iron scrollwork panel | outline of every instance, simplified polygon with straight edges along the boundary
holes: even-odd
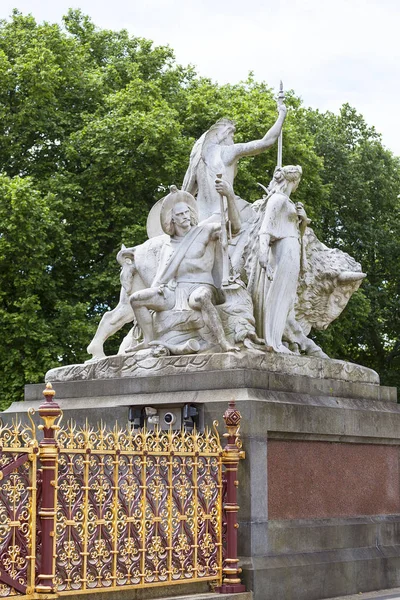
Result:
[[[56,584],[58,591],[78,590],[82,589],[83,571],[83,553],[85,534],[85,464],[86,454],[81,452],[75,453],[60,453],[58,465],[58,481],[56,529]]]
[[[118,539],[117,570],[117,586],[141,584],[141,549],[144,532],[143,521],[143,510],[141,498],[142,472],[142,457],[138,455],[131,455],[121,454],[119,461],[119,486],[116,531]]]
[[[116,428],[111,432],[102,426],[95,430],[87,426],[79,431],[72,423],[68,429],[60,431],[57,438],[60,447],[59,464],[56,540],[56,584],[59,593],[70,594],[76,591],[127,587],[131,588],[199,580],[216,580],[221,577],[222,566],[221,543],[221,521],[222,501],[221,484],[222,472],[221,449],[218,436],[208,431],[204,434],[179,432],[143,431],[134,433]]]
[[[15,422],[11,425],[7,425],[0,428],[0,596],[5,597],[32,593],[35,585],[36,528],[37,476],[37,445],[34,428]]]
[[[174,456],[172,463],[172,486],[173,490],[172,497],[173,498],[172,507],[171,523],[172,527],[172,580],[188,580],[193,579],[196,575],[195,552],[196,541],[195,528],[195,516],[194,501],[195,491],[194,470],[193,466],[194,460],[194,456]]]

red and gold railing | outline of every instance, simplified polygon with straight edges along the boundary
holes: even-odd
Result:
[[[220,592],[239,592],[245,588],[240,584],[237,551],[237,504],[236,499],[238,462],[243,456],[239,439],[240,415],[232,401],[225,414],[227,445],[222,449],[216,423],[204,432],[131,430],[116,426],[111,430],[102,424],[94,429],[88,424],[79,429],[73,422],[60,429],[61,410],[54,400],[54,392],[49,384],[44,392],[45,400],[39,408],[43,437],[39,444],[32,418],[30,428],[17,423],[0,429],[0,545],[0,590],[4,596],[47,597],[51,595],[72,595],[209,581]],[[223,473],[225,478],[226,496],[223,500]],[[223,529],[226,546],[223,553]]]

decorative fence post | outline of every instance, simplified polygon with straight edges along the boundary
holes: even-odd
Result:
[[[235,401],[231,400],[227,409],[223,416],[226,425],[227,431],[224,435],[227,439],[227,444],[224,449],[222,460],[225,467],[226,489],[226,496],[224,504],[224,509],[226,516],[226,554],[223,571],[224,577],[222,586],[218,589],[219,593],[239,593],[245,591],[245,587],[241,582],[239,575],[242,570],[238,567],[237,546],[237,530],[239,526],[237,520],[237,515],[239,508],[237,505],[237,492],[238,482],[237,475],[239,460],[244,458],[245,454],[241,449],[241,442],[239,437],[239,433],[241,418],[241,414],[236,408]]]
[[[54,399],[55,392],[48,382],[43,393],[45,400],[39,407],[39,414],[45,423],[38,428],[43,430],[44,436],[39,445],[39,455],[42,471],[42,503],[39,515],[41,524],[42,544],[41,562],[38,575],[39,583],[36,587],[37,593],[49,593],[54,592],[55,539],[56,505],[57,465],[58,450],[55,438],[55,433],[58,428],[55,422],[61,415],[61,409]]]

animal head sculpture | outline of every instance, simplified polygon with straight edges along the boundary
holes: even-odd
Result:
[[[298,294],[295,310],[297,320],[300,324],[305,335],[309,333],[312,327],[321,330],[326,329],[332,321],[338,317],[346,306],[351,296],[359,287],[362,281],[366,276],[361,269],[361,265],[346,253],[338,249],[330,249],[318,240],[312,229],[307,228],[304,239],[307,262],[307,271],[299,281]]]

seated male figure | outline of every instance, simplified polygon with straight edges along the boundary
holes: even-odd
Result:
[[[213,278],[213,271],[219,246],[221,223],[207,222],[197,225],[197,212],[196,201],[189,193],[178,191],[175,186],[171,186],[171,192],[164,200],[160,216],[163,231],[170,235],[170,239],[162,246],[159,269],[151,287],[134,293],[130,297],[130,302],[143,335],[143,344],[132,347],[131,352],[148,346],[154,339],[152,311],[183,311],[192,309],[200,312],[210,332],[223,351],[228,351],[237,349],[227,340],[216,306],[221,295]]]

